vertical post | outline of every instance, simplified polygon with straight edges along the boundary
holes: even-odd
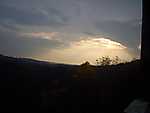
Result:
[[[143,14],[142,19],[142,41],[141,46],[142,44],[141,51],[141,57],[142,63],[144,66],[145,67],[148,63],[150,66],[150,18],[149,11],[150,7],[148,1],[149,0],[143,0],[143,2],[142,7],[143,5],[142,10],[143,8],[142,12],[142,16]]]
[[[141,50],[141,60],[142,68],[142,72],[140,76],[140,78],[142,79],[141,88],[143,88],[139,91],[142,93],[142,97],[145,99],[150,101],[150,94],[149,90],[150,80],[150,68],[149,70],[150,64],[150,16],[149,12],[150,8],[149,0],[143,0],[143,5],[142,3],[143,8],[141,9],[143,9],[142,14],[143,15],[142,18],[142,34],[141,39],[142,37]]]

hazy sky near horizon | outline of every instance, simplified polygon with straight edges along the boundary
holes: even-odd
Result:
[[[0,54],[9,55],[9,56],[26,57],[49,61],[52,62],[56,62],[74,64],[79,64],[83,62],[88,60],[92,63],[95,63],[96,58],[103,56],[112,56],[110,57],[118,56],[122,59],[126,60],[130,60],[133,58],[139,58],[140,54],[141,33],[142,13],[142,0],[0,0]]]

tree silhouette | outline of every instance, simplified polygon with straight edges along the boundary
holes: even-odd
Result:
[[[94,79],[95,78],[95,74],[96,72],[95,68],[91,65],[90,64],[87,60],[85,63],[81,64],[77,70],[75,76],[74,74],[74,78],[79,79],[77,80],[86,79]]]
[[[110,65],[115,65],[121,63],[121,59],[117,56],[114,57],[116,58],[111,58],[108,56],[103,56],[97,59],[96,60],[96,64],[99,65],[103,66]]]
[[[112,64],[116,65],[117,64],[121,63],[121,59],[117,56],[114,57],[116,58],[112,59]]]
[[[108,56],[103,56],[99,58],[96,60],[97,65],[106,66],[106,65],[110,65],[112,61],[110,57]]]
[[[80,65],[83,67],[85,67],[86,65],[86,67],[90,65],[91,64],[87,61],[84,63]]]

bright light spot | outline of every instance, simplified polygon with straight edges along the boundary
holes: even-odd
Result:
[[[79,45],[83,47],[91,48],[92,46],[92,48],[95,47],[99,47],[107,49],[124,49],[128,48],[119,43],[111,40],[110,39],[102,38],[95,38],[93,39],[81,40],[81,41],[73,43],[73,45]]]
[[[96,62],[96,59],[102,56],[108,56],[113,57],[117,56],[123,60],[128,61],[129,61],[134,57],[129,51],[127,47],[120,43],[106,38],[89,38],[85,39],[82,39],[82,40],[70,43],[70,45],[69,47],[56,49],[50,50],[50,51],[48,54],[47,52],[43,55],[42,55],[39,57],[45,60],[48,60],[52,62],[56,62],[72,64],[80,64],[86,61],[88,61],[93,64],[97,63]]]
[[[139,44],[138,49],[141,50],[141,44]]]

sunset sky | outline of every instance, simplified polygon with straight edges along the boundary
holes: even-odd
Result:
[[[94,64],[97,58],[103,56],[108,56],[113,57],[118,56],[122,59],[128,61],[134,58],[139,58],[140,54],[141,33],[142,17],[142,0],[0,0],[0,54],[19,57],[24,57],[31,58],[53,62],[72,64],[80,64],[85,61],[89,61],[90,63]]]

